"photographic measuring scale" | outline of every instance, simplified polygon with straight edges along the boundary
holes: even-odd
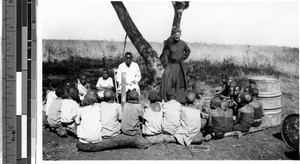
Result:
[[[37,62],[36,25],[36,0],[2,0],[2,69],[3,67],[2,76],[2,142],[3,140],[2,150],[3,156],[2,163],[29,163],[34,162],[33,156],[34,158],[35,147],[30,146],[32,138],[36,137],[36,125],[36,82],[37,78],[36,71]]]

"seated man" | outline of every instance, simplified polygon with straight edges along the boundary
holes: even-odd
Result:
[[[174,136],[178,142],[182,145],[184,145],[189,146],[191,143],[194,137],[199,133],[202,133],[200,132],[201,124],[201,112],[199,108],[195,105],[193,104],[196,96],[195,93],[189,92],[186,97],[186,106],[182,106],[182,111],[180,119],[181,125],[177,131]]]
[[[99,78],[97,82],[96,87],[98,90],[98,95],[100,99],[102,99],[104,95],[103,94],[105,90],[110,89],[114,86],[113,83],[113,82],[112,78],[108,76],[108,70],[104,69],[103,72],[103,73],[102,77]]]
[[[163,104],[163,122],[162,127],[163,133],[170,134],[172,135],[177,131],[181,124],[180,121],[180,117],[182,110],[181,108],[182,106],[179,102],[175,100],[176,95],[175,93],[175,89],[169,89],[166,94],[167,94],[167,99],[168,101]]]
[[[252,97],[252,102],[249,103],[249,105],[253,107],[254,111],[254,123],[251,125],[254,127],[259,127],[261,125],[262,121],[263,113],[263,109],[261,104],[257,99],[259,92],[257,88],[254,88],[250,90],[250,93]]]
[[[143,119],[144,117],[144,122],[142,130],[142,133],[145,135],[156,135],[162,133],[162,127],[161,129],[163,119],[162,106],[163,105],[159,102],[158,101],[159,93],[156,91],[151,91],[148,96],[149,102],[150,100],[150,105],[145,107],[144,114]]]
[[[225,120],[225,112],[221,107],[222,100],[219,99],[221,98],[216,97],[211,100],[210,105],[211,109],[212,109],[209,116],[208,126],[206,127],[205,128],[204,133],[205,137],[205,141],[209,141],[212,138],[216,139],[220,139],[224,137],[226,127],[224,126],[226,125]]]
[[[104,101],[101,102],[100,107],[101,114],[102,118],[101,117],[102,127],[102,131],[101,131],[103,139],[104,138],[108,138],[117,136],[120,132],[121,124],[120,124],[122,117],[122,109],[121,104],[114,102],[115,96],[115,94],[113,90],[111,89],[106,89],[108,90],[104,91]]]
[[[237,117],[234,123],[233,130],[234,131],[248,132],[250,129],[250,128],[254,121],[254,111],[253,107],[248,104],[251,102],[251,96],[247,93],[243,93],[242,95],[241,93],[241,98],[242,108],[238,109],[238,112]]]
[[[116,80],[118,83],[118,91],[121,91],[121,75],[123,72],[126,73],[126,92],[134,89],[140,94],[140,89],[138,83],[141,79],[141,73],[138,64],[132,61],[133,58],[132,53],[128,52],[127,52],[125,54],[125,62],[121,63],[118,68],[118,70],[116,76]]]

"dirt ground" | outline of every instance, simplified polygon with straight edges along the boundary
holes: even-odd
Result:
[[[212,140],[208,142],[204,142],[200,145],[193,145],[189,147],[182,146],[178,144],[173,143],[153,145],[146,149],[120,149],[97,152],[82,152],[77,150],[76,145],[77,140],[73,137],[61,138],[47,129],[43,130],[43,160],[299,160],[299,151],[294,151],[285,144],[281,137],[281,132],[280,134],[281,127],[278,126],[244,136],[239,139],[232,137],[225,138],[220,140]],[[297,79],[281,78],[282,102],[283,108],[282,118],[283,118],[292,113],[299,113],[299,80]]]

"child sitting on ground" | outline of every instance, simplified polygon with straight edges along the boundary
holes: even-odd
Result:
[[[108,76],[108,70],[104,69],[103,72],[103,73],[102,77],[99,78],[97,82],[96,86],[98,90],[98,95],[100,98],[101,99],[105,96],[103,95],[105,90],[110,89],[114,86],[113,83],[113,82],[112,78]]]
[[[44,110],[44,111],[47,117],[48,115],[49,108],[54,99],[58,98],[57,97],[57,94],[56,96],[55,92],[57,88],[58,87],[62,84],[61,83],[59,80],[53,79],[50,83],[50,90],[47,91],[46,98],[46,104]]]
[[[221,109],[225,111],[225,128],[224,132],[230,132],[232,131],[233,123],[233,113],[232,109],[229,108],[229,102],[227,100],[223,100],[221,104]]]
[[[79,92],[80,101],[81,99],[82,101],[84,97],[87,92],[90,88],[91,87],[89,83],[87,83],[87,80],[85,75],[82,75],[78,80],[77,78],[77,82],[76,85],[75,85]]]
[[[77,135],[79,139],[79,142],[84,143],[97,143],[101,141],[102,140],[101,131],[102,127],[101,122],[101,113],[99,105],[94,105],[97,100],[97,92],[95,92],[87,91],[87,92],[82,102],[83,106],[84,107],[79,110],[77,117],[76,115],[76,124],[78,124],[77,129]]]
[[[252,102],[249,103],[249,105],[253,107],[254,111],[254,123],[251,125],[254,127],[259,127],[261,125],[262,121],[263,113],[263,109],[261,104],[257,99],[259,92],[257,88],[253,88],[250,90],[250,94],[252,97]]]
[[[212,138],[216,139],[220,139],[224,137],[226,127],[225,126],[225,112],[221,107],[222,100],[219,99],[221,98],[216,97],[211,100],[210,105],[211,109],[212,109],[209,116],[208,126],[205,129],[204,133],[205,137],[205,141],[209,141]]]
[[[179,103],[179,102],[175,100],[176,95],[175,93],[175,89],[169,89],[166,93],[167,99],[168,101],[163,104],[163,122],[162,127],[163,133],[170,134],[172,135],[177,131],[181,124],[180,121],[180,115],[182,111],[181,107],[183,106]]]
[[[142,133],[145,135],[156,135],[162,133],[162,127],[161,129],[163,119],[162,108],[162,104],[159,102],[158,101],[159,93],[156,91],[151,91],[148,96],[149,102],[150,100],[150,104],[149,106],[145,106],[144,113],[144,117],[143,115],[144,121],[143,127],[142,129]]]
[[[68,96],[67,98],[63,100],[61,107],[61,118],[62,126],[66,128],[66,130],[76,135],[76,129],[75,118],[77,114],[79,108],[79,104],[77,102],[79,98],[78,93],[78,89],[73,87],[70,87],[68,90]]]
[[[251,97],[248,93],[245,93],[241,94],[241,103],[243,106],[242,108],[238,109],[238,113],[236,119],[234,123],[233,130],[234,131],[248,132],[250,129],[250,128],[254,121],[254,109],[249,104],[251,101]]]
[[[233,109],[232,107],[233,111],[233,115],[236,116],[237,114],[238,109],[242,107],[241,102],[241,92],[242,94],[240,87],[241,86],[236,86],[234,87],[233,102]]]
[[[109,89],[105,90],[103,95],[104,97],[104,101],[102,101],[100,105],[101,115],[102,129],[101,134],[102,132],[102,138],[109,138],[117,136],[120,132],[121,124],[120,124],[122,117],[122,109],[121,104],[119,104],[114,101],[115,97],[115,94],[113,90],[112,89]]]
[[[201,114],[200,109],[198,109],[196,105],[193,104],[196,96],[195,93],[189,92],[186,97],[186,106],[182,106],[182,111],[180,119],[181,125],[179,128],[176,132],[174,136],[178,142],[182,145],[184,145],[189,146],[191,143],[194,137],[199,133],[202,133],[200,132],[201,124]],[[202,134],[200,134],[201,136],[202,139]]]
[[[121,130],[123,134],[129,135],[131,136],[140,135],[142,134],[141,131],[140,121],[143,116],[144,112],[142,106],[139,102],[139,95],[137,91],[136,90],[132,90],[128,92],[128,99],[126,103],[124,104],[123,109],[121,126]]]
[[[61,108],[62,102],[66,92],[64,88],[62,87],[58,87],[55,92],[55,93],[57,96],[57,98],[53,100],[53,101],[49,108],[47,120],[51,130],[53,131],[61,137],[65,137],[67,134],[66,129],[62,127],[61,122]]]

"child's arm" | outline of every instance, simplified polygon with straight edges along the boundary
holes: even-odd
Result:
[[[122,106],[119,104],[117,109],[118,113],[118,120],[121,121],[122,119]]]
[[[234,122],[234,124],[237,124],[238,123],[241,116],[241,112],[242,111],[238,110],[237,116]]]
[[[76,124],[80,124],[81,116],[80,110],[75,118],[75,120]]]
[[[208,122],[208,126],[212,127],[213,123],[212,125],[212,111],[209,115]]]

